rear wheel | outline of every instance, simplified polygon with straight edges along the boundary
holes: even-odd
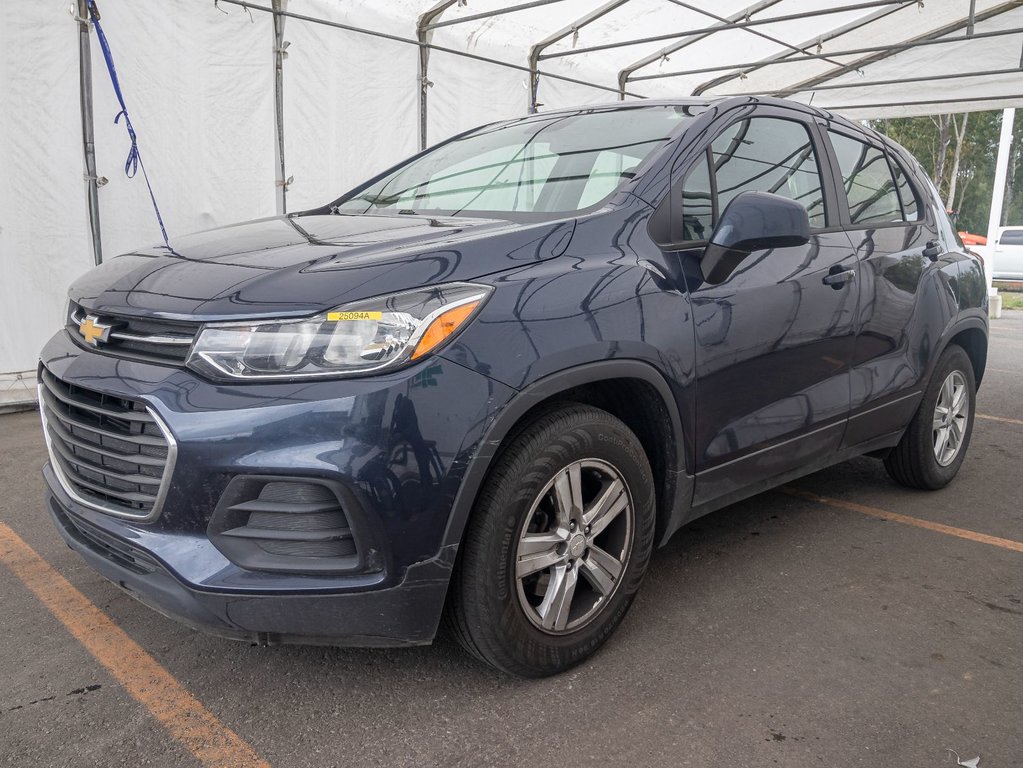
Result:
[[[885,459],[885,466],[890,476],[897,482],[908,487],[930,490],[938,489],[948,484],[956,475],[965,457],[972,431],[975,409],[975,383],[972,365],[966,352],[957,345],[950,345],[941,356],[916,414],[899,443]]]
[[[654,526],[653,481],[647,459],[637,438],[620,420],[603,411],[583,405],[569,405],[543,416],[518,435],[498,459],[476,503],[452,586],[447,617],[462,645],[485,662],[513,674],[530,677],[551,675],[575,665],[595,651],[620,623],[641,583],[652,549]]]

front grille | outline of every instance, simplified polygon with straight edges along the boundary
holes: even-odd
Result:
[[[170,434],[144,404],[138,401],[105,394],[60,380],[43,366],[39,376],[40,407],[52,465],[65,491],[79,502],[96,509],[120,516],[148,520],[157,516],[173,466],[175,448]]]
[[[76,342],[101,353],[153,362],[184,364],[187,359],[191,345],[198,330],[198,324],[185,322],[117,315],[91,313],[72,302],[67,321],[67,330]],[[108,339],[93,346],[84,341],[78,326],[91,316],[97,324],[110,327]]]

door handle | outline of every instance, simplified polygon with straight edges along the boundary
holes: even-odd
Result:
[[[830,273],[823,278],[822,282],[836,290],[841,289],[846,283],[855,280],[855,269],[846,269],[844,270]]]
[[[933,262],[937,260],[941,252],[940,244],[932,239],[926,243],[925,247],[922,254]]]

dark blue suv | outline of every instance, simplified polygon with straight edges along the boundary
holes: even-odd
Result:
[[[322,208],[208,231],[110,260],[72,285],[66,326],[44,347],[39,374],[41,411],[50,452],[48,507],[60,533],[97,570],[159,612],[215,634],[262,643],[429,644],[443,619],[468,650],[504,671],[533,677],[562,671],[597,650],[621,621],[642,581],[653,547],[701,514],[855,455],[877,455],[900,484],[933,490],[950,482],[965,457],[988,344],[983,266],[965,251],[918,162],[884,137],[826,112],[779,100],[736,98],[721,101],[642,102],[544,113],[467,132],[404,162]]]

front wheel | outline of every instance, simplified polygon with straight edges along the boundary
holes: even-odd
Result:
[[[908,487],[929,490],[941,489],[954,478],[963,462],[970,440],[974,421],[976,389],[972,364],[966,352],[957,345],[950,345],[940,358],[916,414],[899,443],[885,459],[885,466],[890,476],[897,482]]]
[[[462,645],[485,662],[507,672],[529,678],[554,674],[577,664],[599,648],[621,621],[641,583],[652,549],[654,529],[654,492],[650,467],[638,439],[620,420],[601,410],[581,405],[568,405],[538,419],[518,435],[498,459],[477,501],[454,578],[448,608],[448,621]]]

